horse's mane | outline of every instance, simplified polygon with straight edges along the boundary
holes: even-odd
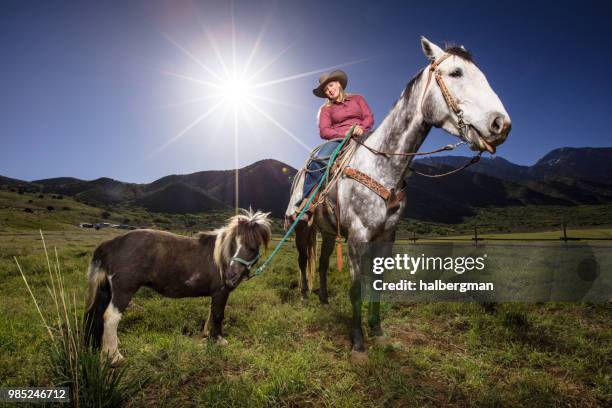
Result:
[[[465,60],[475,64],[474,58],[472,54],[472,53],[462,46],[459,46],[451,44],[447,44],[445,47],[444,52],[445,52],[452,55],[457,56]]]
[[[214,260],[218,267],[222,269],[228,264],[232,256],[232,249],[234,242],[237,237],[241,238],[243,244],[252,248],[258,248],[263,245],[266,249],[271,239],[271,221],[268,217],[270,213],[265,213],[258,211],[255,212],[251,209],[247,210],[241,209],[241,213],[230,218],[227,225],[212,232],[204,232],[199,234],[199,239],[202,242],[214,239]]]
[[[461,58],[474,64],[475,62],[472,53],[466,49],[462,46],[458,46],[453,44],[446,44],[444,51],[445,52],[450,54]],[[422,73],[425,67],[417,72],[413,78],[409,81],[404,90],[402,94],[402,98],[406,99],[410,99],[414,87],[416,83],[420,78]],[[399,102],[399,100],[395,103]]]

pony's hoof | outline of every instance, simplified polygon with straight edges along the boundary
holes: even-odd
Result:
[[[113,367],[115,368],[120,366],[124,364],[126,359],[118,352],[117,352],[114,356],[111,362],[111,367]]]
[[[366,351],[362,351],[352,350],[351,353],[350,359],[353,364],[366,364],[369,360],[368,355]]]
[[[224,346],[228,345],[228,341],[224,338],[221,336],[218,337],[212,340],[216,343],[216,344],[220,346]]]

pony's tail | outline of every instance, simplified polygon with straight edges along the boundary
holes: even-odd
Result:
[[[110,302],[112,295],[111,288],[106,271],[100,267],[100,262],[94,259],[90,264],[88,273],[89,287],[89,292],[87,306],[84,318],[84,344],[98,350],[101,346],[102,339],[104,328],[104,313]]]
[[[313,226],[308,233],[307,254],[307,263],[306,270],[308,285],[309,290],[312,291],[315,283],[316,269],[316,243],[317,231]]]

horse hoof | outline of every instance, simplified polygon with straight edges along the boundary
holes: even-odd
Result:
[[[367,363],[369,359],[366,351],[362,351],[352,350],[350,359],[352,363],[357,364],[363,364]]]
[[[384,337],[384,333],[380,325],[374,327],[370,327],[369,332],[370,337]]]
[[[388,336],[384,335],[377,335],[372,338],[373,341],[375,345],[382,347],[393,345],[393,342]]]

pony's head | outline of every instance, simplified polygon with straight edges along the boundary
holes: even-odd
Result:
[[[495,152],[495,147],[504,142],[511,129],[511,120],[498,96],[491,88],[485,76],[475,63],[470,53],[463,47],[449,47],[444,50],[422,36],[421,43],[424,54],[430,61],[430,65],[424,72],[426,84],[422,95],[421,106],[425,122],[433,126],[441,128],[452,134],[464,139],[470,146],[472,150]]]
[[[215,241],[214,258],[216,264],[220,271],[222,283],[228,288],[234,289],[241,281],[249,276],[250,270],[258,260],[261,246],[267,247],[271,238],[271,221],[269,217],[270,213],[254,212],[250,209],[245,211],[241,209],[239,214],[232,217],[226,226],[216,231],[217,236]]]

